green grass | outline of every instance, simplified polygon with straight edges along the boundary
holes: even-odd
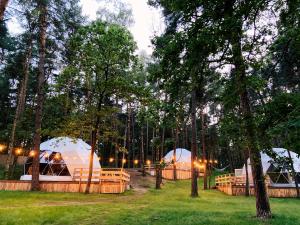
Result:
[[[268,221],[261,221],[255,218],[255,199],[252,197],[249,198],[228,196],[216,190],[200,191],[200,198],[189,198],[190,185],[190,181],[179,181],[177,182],[168,182],[164,185],[162,190],[157,190],[151,189],[144,194],[131,191],[118,195],[102,195],[94,194],[88,195],[73,193],[44,193],[22,192],[0,192],[0,224],[77,224],[140,225],[148,224],[159,225],[163,224],[182,225],[194,225],[198,224],[209,225],[243,225],[250,224],[256,225],[260,224],[269,225],[295,225],[300,224],[300,201],[296,199],[271,199],[271,204],[274,218]]]

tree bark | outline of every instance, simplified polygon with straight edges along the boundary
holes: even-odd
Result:
[[[9,1],[10,0],[0,0],[0,22],[3,21],[4,17],[4,14]]]
[[[244,155],[245,169],[246,173],[245,188],[245,196],[248,197],[250,196],[249,179],[248,166],[248,161],[249,153],[248,149],[246,149]]]
[[[12,177],[10,177],[13,173],[13,166],[15,159],[13,152],[14,146],[16,129],[21,115],[23,113],[25,106],[26,95],[28,79],[29,77],[29,67],[31,59],[32,53],[32,30],[30,30],[29,39],[28,37],[27,44],[27,48],[23,65],[24,76],[20,84],[19,94],[18,95],[18,101],[15,114],[12,128],[9,143],[8,152],[8,156],[5,167],[5,179],[8,179]]]
[[[293,161],[290,153],[290,150],[287,150],[288,154],[289,160],[291,164],[292,175],[295,182],[296,190],[297,194],[297,198],[300,198],[300,195],[298,182],[296,176],[296,174]]]
[[[175,137],[174,145],[173,150],[173,178],[176,182],[177,178],[177,170],[176,163],[177,161],[176,152],[178,140],[178,126],[176,125]]]
[[[37,100],[36,104],[35,115],[35,130],[33,144],[34,142],[34,148],[35,154],[33,158],[32,169],[32,178],[31,191],[37,191],[40,189],[39,182],[39,167],[40,163],[39,159],[40,153],[41,133],[42,117],[44,98],[44,88],[46,80],[45,79],[45,67],[46,45],[46,40],[47,18],[47,6],[45,1],[38,1],[39,19],[39,52],[38,73]]]
[[[127,162],[128,169],[130,166],[130,156],[131,144],[131,140],[130,142],[131,138],[130,139],[131,135],[131,109],[130,105],[131,104],[127,105],[127,127],[126,144],[126,148],[128,152],[128,164]]]
[[[92,180],[93,166],[94,155],[95,151],[97,135],[97,128],[95,128],[92,130],[91,137],[91,150],[89,160],[89,171],[88,176],[87,183],[85,191],[85,194],[89,194],[90,190],[91,180]],[[96,122],[99,123],[98,121]],[[95,124],[97,125],[99,124]]]
[[[196,91],[194,90],[192,91],[191,106],[191,112],[192,132],[192,138],[191,165],[191,176],[192,174],[191,183],[191,196],[194,197],[198,197],[198,190],[197,175],[197,171],[195,167],[194,162],[196,162],[197,158],[197,141],[196,143],[197,137],[196,118]]]
[[[259,218],[271,218],[271,211],[269,201],[265,184],[263,171],[262,167],[260,151],[258,146],[257,139],[255,132],[255,125],[253,117],[250,106],[250,102],[247,89],[247,85],[246,68],[242,52],[241,40],[242,34],[242,19],[232,32],[231,42],[232,46],[233,62],[235,66],[235,71],[237,89],[239,94],[241,107],[245,129],[247,145],[249,149],[254,184],[256,195],[256,216]]]
[[[201,115],[201,120],[202,130],[201,134],[202,144],[202,152],[203,156],[202,157],[202,161],[204,165],[203,182],[203,189],[206,190],[207,190],[207,159],[206,147],[205,138],[205,130],[204,113],[202,108]]]
[[[144,143],[144,129],[142,125],[141,130],[141,153],[140,157],[141,163],[142,176],[146,176],[144,161],[145,162]]]

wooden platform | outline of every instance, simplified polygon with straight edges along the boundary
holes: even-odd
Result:
[[[176,175],[178,180],[184,180],[191,179],[191,170],[187,169],[177,169],[176,171]],[[164,168],[162,171],[162,175],[163,179],[172,180],[174,180],[174,175],[173,168]],[[153,165],[151,166],[146,165],[145,167],[146,173],[147,171],[150,175],[155,176],[155,169]]]
[[[125,171],[120,169],[108,170],[110,169],[103,169],[100,171],[94,171],[90,188],[90,193],[123,193],[127,189],[130,178],[129,174]],[[87,173],[87,169],[76,169],[74,172],[73,181],[40,181],[40,185],[41,191],[48,192],[84,192],[86,187]],[[0,180],[0,190],[21,191],[30,191],[31,187],[31,181],[7,180]]]
[[[245,179],[241,177],[235,177],[234,174],[224,174],[226,175],[217,176],[215,180],[217,189],[229,195],[236,196],[244,196],[245,194]],[[269,197],[280,198],[290,198],[297,197],[296,187],[275,187],[270,184],[269,179],[266,179],[266,183],[267,191]],[[255,191],[253,186],[250,186],[250,195],[255,195]]]

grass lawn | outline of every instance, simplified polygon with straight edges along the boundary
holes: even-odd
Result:
[[[251,198],[227,196],[216,190],[200,191],[200,197],[193,199],[189,197],[190,181],[179,181],[177,182],[168,182],[164,185],[162,190],[158,190],[151,189],[145,193],[130,191],[124,194],[116,195],[104,195],[92,194],[90,195],[66,193],[44,193],[22,192],[0,192],[0,224],[92,224],[135,225],[149,224],[158,225],[162,224],[183,225],[195,224],[228,225],[251,224],[293,225],[300,224],[300,201],[295,199],[271,199],[272,210],[275,217],[267,222],[260,221],[254,218],[255,212],[255,198]]]

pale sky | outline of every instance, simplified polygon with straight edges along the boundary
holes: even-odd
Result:
[[[140,51],[145,50],[148,54],[152,54],[151,39],[155,33],[159,34],[163,31],[164,27],[163,18],[161,12],[157,9],[154,8],[147,5],[147,0],[124,0],[124,2],[128,2],[132,8],[133,15],[135,22],[133,26],[129,28],[133,35]],[[95,0],[81,0],[83,14],[87,16],[93,21],[96,17],[96,12],[99,7],[100,3]]]
[[[152,53],[153,49],[151,45],[151,39],[155,33],[158,34],[162,33],[164,29],[163,17],[160,10],[154,8],[147,5],[147,0],[124,0],[124,2],[128,2],[131,6],[135,23],[129,30],[131,31],[138,46],[138,51],[145,50],[148,54]],[[96,12],[99,7],[101,3],[97,2],[97,0],[81,0],[82,9],[83,15],[87,16],[91,20],[96,19]],[[8,28],[11,33],[15,34],[20,33],[21,29],[16,18],[11,18],[8,23]]]

